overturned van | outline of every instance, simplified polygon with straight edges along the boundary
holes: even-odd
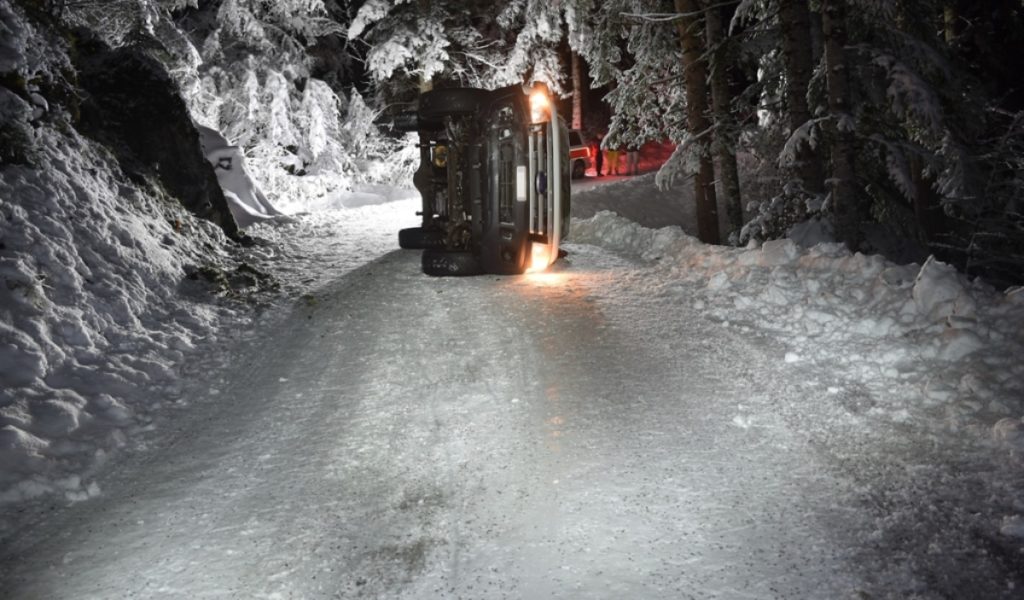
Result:
[[[520,85],[491,91],[472,88],[438,89],[421,94],[417,110],[398,116],[394,128],[419,133],[420,164],[413,181],[422,198],[422,226],[399,231],[399,243],[402,248],[422,249],[422,267],[425,274],[439,276],[459,276],[485,273],[517,274],[546,268],[559,257],[561,241],[568,235],[570,207],[570,169],[568,131],[547,91],[541,88],[526,90]]]

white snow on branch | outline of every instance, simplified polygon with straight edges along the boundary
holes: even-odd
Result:
[[[797,163],[800,150],[805,146],[813,150],[817,147],[819,140],[819,131],[818,124],[829,117],[820,117],[811,119],[800,125],[787,139],[778,157],[778,165],[782,168],[786,168],[791,167]]]
[[[391,7],[392,3],[388,0],[369,0],[360,7],[355,17],[347,30],[347,35],[349,39],[354,39],[363,33],[367,27],[386,17]]]
[[[714,128],[710,128],[696,135],[686,133],[684,139],[678,144],[669,158],[659,169],[655,178],[655,185],[662,190],[670,189],[678,177],[690,178],[699,171],[699,164],[702,154],[707,150],[702,140],[712,132]]]
[[[731,36],[737,27],[742,26],[743,22],[748,19],[753,18],[752,12],[757,5],[756,0],[741,0],[730,22],[729,29],[729,33]]]
[[[943,112],[935,90],[908,65],[889,55],[879,54],[874,60],[875,64],[885,69],[889,80],[887,95],[894,113],[904,119],[911,119],[938,139],[943,135]]]

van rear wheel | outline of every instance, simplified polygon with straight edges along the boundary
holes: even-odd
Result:
[[[586,168],[585,164],[582,160],[578,160],[573,163],[572,170],[572,179],[580,179],[584,177]]]
[[[420,118],[426,121],[437,121],[446,116],[472,114],[478,111],[489,97],[489,93],[483,90],[471,88],[450,88],[434,90],[422,94],[419,101],[418,113]]]
[[[401,229],[398,234],[399,246],[404,249],[415,249],[442,248],[444,245],[444,236],[443,232],[437,230],[425,229],[421,227]]]

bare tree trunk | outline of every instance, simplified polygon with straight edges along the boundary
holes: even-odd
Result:
[[[696,136],[706,136],[711,125],[707,116],[707,102],[708,96],[706,67],[701,58],[703,52],[699,11],[702,7],[698,0],[675,0],[676,11],[681,15],[677,22],[683,53],[682,57],[685,74],[688,125],[691,135]],[[718,244],[720,240],[719,233],[713,159],[705,139],[701,137],[696,142],[701,156],[699,170],[695,178],[696,208],[699,238],[705,243]]]
[[[716,127],[712,150],[718,162],[719,174],[730,230],[737,233],[743,228],[743,220],[740,185],[736,154],[736,141],[737,132],[736,121],[732,113],[732,95],[730,87],[730,66],[725,43],[726,36],[722,13],[720,7],[710,7],[705,14],[706,38],[708,46],[712,51],[711,78],[712,104]]]
[[[956,38],[956,30],[957,14],[955,5],[952,3],[946,3],[943,8],[943,30],[945,43],[952,45]]]
[[[854,165],[855,140],[853,135],[849,102],[849,76],[845,58],[846,33],[845,12],[845,0],[822,0],[822,10],[829,105],[831,116],[831,144],[832,176],[830,180],[832,209],[835,216],[836,234],[852,250],[856,250],[862,240],[861,218],[862,212],[856,187]]]
[[[807,93],[813,70],[812,42],[810,16],[807,0],[780,0],[780,24],[782,36],[782,45],[786,74],[786,100],[791,134],[812,119],[807,100]],[[813,193],[820,193],[824,190],[823,179],[823,169],[817,152],[806,145],[801,145],[796,154],[795,172],[802,181],[804,189]]]
[[[914,187],[914,194],[913,205],[918,227],[925,243],[931,243],[942,230],[942,224],[943,215],[938,195],[934,189],[932,179],[926,175],[923,161],[917,157],[910,157],[909,162],[909,167]]]
[[[824,54],[822,25],[822,21],[820,12],[814,11],[810,11],[809,16],[811,46],[811,61],[812,71],[821,60]]]
[[[573,91],[572,110],[572,129],[578,130],[582,130],[582,100],[583,94],[582,75],[579,54],[570,49],[571,57],[571,67]]]

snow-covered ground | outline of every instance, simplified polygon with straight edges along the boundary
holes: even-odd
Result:
[[[161,199],[112,174],[119,171],[111,157],[83,138],[38,128],[39,163],[46,167],[8,166],[0,177],[0,367],[0,507],[13,506],[18,510],[0,510],[0,532],[22,520],[21,505],[34,498],[77,502],[101,493],[95,477],[113,454],[142,445],[159,420],[189,404],[181,364],[199,360],[193,376],[203,378],[203,370],[230,361],[223,347],[251,326],[254,315],[278,311],[261,285],[236,287],[229,280],[247,276],[246,267],[259,267],[289,291],[308,290],[380,255],[395,237],[393,207],[381,204],[412,195],[409,190],[365,186],[332,195],[329,206],[340,208],[303,216],[300,225],[288,219],[263,227],[256,245],[245,249],[230,245],[217,227],[188,213],[172,199]],[[412,223],[414,210],[406,209],[401,216]],[[298,245],[283,243],[294,235],[302,241]]]
[[[40,167],[5,166],[0,181],[0,277],[0,335],[0,504],[57,493],[74,502],[100,493],[93,476],[110,454],[150,427],[153,416],[179,401],[181,394],[180,362],[249,318],[228,304],[211,302],[202,285],[186,278],[186,272],[227,263],[226,239],[214,225],[193,218],[172,200],[161,200],[116,176],[112,157],[81,137],[56,135],[50,128],[37,129]],[[1,521],[6,526],[11,520],[7,513]]]
[[[4,361],[46,357],[4,376],[4,535],[0,587],[26,598],[204,597],[1015,597],[1019,592],[1024,531],[1024,334],[1024,294],[976,286],[941,264],[899,266],[825,244],[806,249],[785,240],[742,249],[704,246],[678,228],[647,229],[675,222],[692,232],[693,218],[679,195],[656,193],[648,174],[577,193],[569,258],[541,275],[432,280],[419,274],[417,253],[395,250],[395,232],[415,222],[416,201],[368,194],[337,201],[341,207],[251,229],[259,243],[235,256],[279,277],[284,291],[257,309],[221,302],[179,285],[185,252],[161,254],[160,243],[175,227],[128,238],[95,226],[130,227],[134,217],[108,202],[96,215],[58,221],[73,232],[62,238],[43,230],[29,240],[69,272],[40,292],[50,304],[28,309],[34,274],[21,262],[22,285],[3,288],[15,330]],[[48,220],[21,205],[5,208],[5,234]],[[162,270],[140,283],[131,278],[144,260]],[[58,184],[28,180],[11,183],[20,194]],[[134,251],[126,239],[154,240]],[[97,182],[101,198],[115,184]]]

